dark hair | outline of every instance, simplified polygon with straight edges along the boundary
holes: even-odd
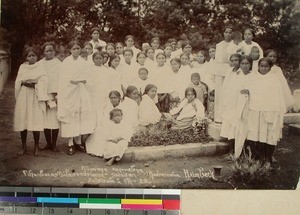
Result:
[[[230,58],[235,57],[239,59],[239,64],[241,61],[241,57],[243,56],[239,55],[241,54],[235,53],[231,55],[229,59],[232,59]]]
[[[184,49],[187,45],[188,47],[188,45],[192,47],[191,43],[189,42],[191,41],[185,40],[183,41],[182,42],[182,49]]]
[[[29,53],[30,52],[36,53],[35,54],[39,60],[39,56],[40,54],[38,48],[34,46],[28,46],[24,48],[23,53],[24,60],[26,60],[27,57]]]
[[[188,87],[185,91],[185,98],[187,96],[188,92],[192,92],[195,96],[196,98],[197,96],[197,94],[195,89],[191,87]]]
[[[252,70],[253,63],[253,59],[248,55],[244,55],[241,57],[241,61],[245,59],[250,63],[250,70]]]
[[[92,55],[92,59],[93,59],[98,55],[102,56],[102,58],[104,58],[102,53],[98,51],[95,51]]]
[[[118,59],[120,60],[120,57],[116,54],[112,54],[114,55],[111,55],[109,59],[108,66],[111,67],[111,64],[113,60]],[[106,53],[107,53],[107,52],[106,51]]]
[[[120,112],[122,116],[123,114],[123,113],[121,109],[116,108],[112,110],[111,110],[109,114],[110,116],[110,121],[112,119],[115,113]]]
[[[153,37],[150,42],[150,45],[153,41],[158,40],[158,41],[160,45],[160,41],[159,37]]]
[[[137,52],[136,61],[139,62],[137,60],[139,56],[143,54],[147,59],[146,53],[142,51],[138,53]]]
[[[169,47],[173,48],[172,47],[171,43],[167,43],[164,45],[164,49],[169,46]]]
[[[147,94],[152,88],[156,88],[157,89],[156,85],[152,84],[148,84],[145,88],[145,90],[143,94]]]
[[[184,53],[183,52],[180,56],[180,60],[182,56],[185,55],[189,58],[187,59],[190,59],[190,56],[188,54]]]
[[[170,62],[171,63],[173,61],[177,62],[181,67],[181,60],[178,58],[172,58]]]
[[[168,41],[166,42],[171,44],[173,42],[177,43],[177,40],[174,38],[170,38],[167,40]]]
[[[132,38],[134,42],[134,37],[131,35],[127,35],[125,38],[125,42],[130,38]]]
[[[107,43],[106,48],[105,46],[105,50],[107,50],[107,47],[110,46],[112,46],[115,50],[115,44],[111,43]]]
[[[197,77],[201,80],[200,74],[198,73],[192,73],[191,76],[191,80],[193,77]]]
[[[165,57],[166,59],[166,57],[165,53],[160,52],[160,53],[157,54],[155,58],[157,59],[159,55],[160,56],[161,55]]]
[[[223,32],[225,32],[225,30],[229,28],[230,30],[231,28],[233,32],[235,30],[233,26],[234,25],[229,24],[227,25],[223,28]]]
[[[77,45],[81,47],[80,43],[78,42],[80,41],[72,40],[74,41],[70,41],[68,45],[69,50],[70,49],[75,45]]]
[[[258,65],[262,64],[260,63],[264,61],[268,63],[271,68],[273,65],[272,61],[269,59],[265,57],[263,58],[262,58],[258,61]]]
[[[245,33],[248,29],[251,33],[254,39],[255,36],[254,31],[252,28],[246,28],[244,31],[244,35]]]
[[[133,86],[128,86],[126,90],[126,96],[130,98],[130,96],[136,89],[138,91],[137,87]]]
[[[52,46],[53,48],[54,49],[55,49],[55,45],[54,42],[45,42],[42,46],[42,50],[44,53],[46,46]]]
[[[121,95],[119,91],[114,90],[109,93],[109,99],[112,95],[116,95],[118,98],[121,98]]]
[[[84,47],[87,45],[91,46],[93,49],[93,45],[89,42],[85,42],[83,46]]]
[[[96,27],[95,27],[91,29],[91,34],[95,31],[97,31],[100,35],[100,29]]]
[[[130,52],[133,56],[133,50],[129,48],[127,48],[123,50],[123,56],[126,52]]]
[[[208,50],[212,48],[215,49],[216,49],[216,44],[212,44],[214,45],[210,45]]]
[[[115,46],[118,46],[116,45],[121,44],[123,48],[124,46],[125,45],[121,42],[117,42],[116,44],[115,42]]]
[[[149,56],[147,54],[149,50],[153,50],[155,53],[155,51],[152,47],[148,47],[150,48],[147,48],[145,52],[147,57]]]
[[[266,57],[272,52],[276,53],[277,56],[277,52],[273,49],[269,49],[264,52],[264,57]]]
[[[139,74],[141,70],[145,70],[147,73],[148,75],[149,72],[147,68],[143,67],[138,70],[138,74]]]

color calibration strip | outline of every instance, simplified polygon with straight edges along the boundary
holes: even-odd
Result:
[[[112,188],[86,188],[32,187],[0,187],[0,214],[60,214],[81,215],[85,214],[90,215],[142,215],[180,215],[180,200],[181,190],[167,189],[134,189]]]

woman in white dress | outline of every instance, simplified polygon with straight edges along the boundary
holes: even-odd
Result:
[[[120,161],[128,147],[128,142],[130,141],[132,134],[133,134],[132,129],[122,118],[123,118],[123,114],[121,109],[113,109],[110,113],[110,120],[106,126],[105,124],[104,137],[105,143],[104,158],[109,160],[106,163],[107,167],[108,166],[112,165],[115,161]]]
[[[86,145],[86,149],[87,153],[93,155],[102,157],[104,153],[105,144],[104,137],[103,133],[104,135],[105,126],[109,121],[109,112],[116,108],[121,109],[122,109],[121,96],[121,94],[117,91],[111,91],[108,96],[110,100],[106,102],[102,110],[98,112],[97,122],[97,126],[94,133],[91,134],[87,140]]]
[[[259,60],[259,67],[258,72],[255,72],[251,79],[244,85],[244,89],[240,92],[249,96],[249,107],[247,137],[248,140],[252,141],[252,148],[254,147],[259,153],[259,159],[263,162],[272,162],[272,157],[276,146],[281,137],[283,122],[283,116],[286,110],[286,106],[284,98],[284,94],[281,88],[281,85],[277,75],[271,72],[272,61],[267,58],[263,58]]]
[[[47,144],[42,150],[47,150],[51,149],[55,152],[58,152],[56,145],[57,140],[60,126],[59,122],[57,118],[57,101],[58,83],[59,73],[61,62],[55,57],[54,44],[48,42],[43,45],[44,59],[41,60],[46,70],[47,75],[48,79],[48,84],[47,91],[49,98],[48,102],[46,103],[46,107],[45,124],[44,133]]]
[[[175,120],[172,125],[171,129],[178,130],[186,129],[190,128],[195,117],[204,118],[205,116],[204,107],[202,103],[199,99],[196,98],[196,93],[195,89],[190,87],[185,90],[185,99],[182,100],[179,106],[171,110],[170,113]]]
[[[238,45],[241,47],[243,55],[250,55],[252,47],[257,46],[259,50],[261,56],[263,56],[263,51],[259,44],[253,41],[254,35],[254,33],[252,29],[248,28],[244,30],[244,40]]]
[[[59,75],[58,92],[58,110],[57,114],[58,118],[61,123],[61,136],[69,139],[68,146],[68,154],[71,155],[75,154],[74,138],[81,136],[81,150],[85,151],[85,142],[88,137],[94,130],[94,124],[92,119],[91,98],[86,85],[88,81],[87,62],[79,56],[81,48],[77,41],[71,41],[69,44],[69,48],[72,55],[68,57],[63,61]]]
[[[139,108],[138,104],[139,98],[139,93],[138,89],[134,86],[128,86],[127,90],[126,91],[126,95],[122,103],[123,119],[124,122],[128,124],[127,125],[132,127],[133,130],[137,130],[136,129],[138,125],[138,114]]]
[[[138,54],[141,50],[135,47],[135,43],[134,38],[132,35],[128,35],[125,37],[125,41],[126,47],[125,45],[124,50],[127,49],[131,49],[133,52],[133,57],[136,58],[137,52]]]
[[[26,61],[20,66],[17,77],[15,83],[15,96],[16,102],[14,114],[14,131],[17,131],[21,133],[22,149],[21,156],[27,153],[27,147],[26,143],[27,139],[27,131],[33,131],[34,141],[34,155],[37,156],[38,154],[38,147],[39,143],[40,131],[44,130],[45,117],[46,105],[45,101],[49,99],[47,92],[48,80],[46,73],[45,67],[41,62],[37,62],[38,56],[38,51],[32,47],[27,47],[24,51],[24,57]]]
[[[139,106],[139,114],[138,116],[139,120],[139,124],[143,126],[146,126],[151,124],[155,124],[159,122],[162,116],[158,109],[156,105],[157,101],[157,88],[156,86],[152,84],[148,84],[145,89],[144,96],[143,94],[142,100]]]

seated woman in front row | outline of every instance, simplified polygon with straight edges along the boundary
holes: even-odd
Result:
[[[110,121],[105,128],[104,135],[105,144],[104,153],[104,159],[107,159],[106,165],[108,166],[112,165],[115,161],[120,161],[123,156],[123,155],[127,149],[128,145],[128,143],[130,140],[133,133],[132,127],[127,125],[126,121],[122,120],[123,116],[122,110],[117,108],[113,109],[110,113]]]
[[[170,111],[170,113],[175,120],[172,120],[173,124],[171,128],[172,129],[186,129],[192,127],[192,123],[196,116],[197,117],[204,118],[205,116],[205,112],[204,107],[200,100],[198,99],[197,98],[196,92],[194,88],[188,87],[185,91],[185,98],[183,99],[178,107],[174,108]]]

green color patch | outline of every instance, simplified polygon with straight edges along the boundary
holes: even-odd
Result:
[[[79,203],[85,203],[100,204],[121,204],[121,199],[111,199],[95,198],[79,198]]]

